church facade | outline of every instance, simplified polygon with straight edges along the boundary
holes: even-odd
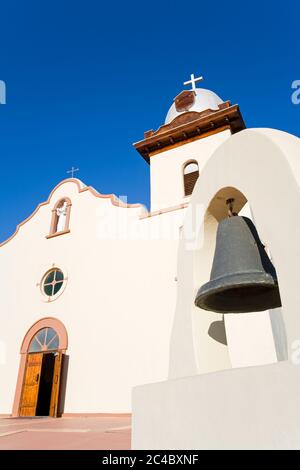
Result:
[[[64,180],[53,189],[47,201],[41,203],[30,217],[19,225],[14,235],[0,246],[1,305],[1,388],[0,413],[16,416],[57,416],[70,413],[125,413],[131,411],[131,394],[134,386],[167,380],[170,366],[170,345],[175,311],[178,306],[178,250],[184,222],[190,208],[189,202],[199,175],[219,147],[246,127],[238,106],[222,100],[213,92],[193,86],[192,90],[181,92],[174,101],[163,124],[158,130],[146,132],[143,140],[135,144],[135,148],[150,166],[151,208],[149,212],[140,204],[126,204],[113,195],[104,195],[75,178]],[[201,372],[248,365],[277,362],[282,353],[276,339],[276,331],[280,330],[280,318],[276,323],[267,315],[258,317],[255,313],[247,323],[231,318],[226,323],[227,340],[213,345],[201,342],[201,328],[207,332],[213,319],[205,316],[205,325],[195,325],[199,330],[198,355],[211,355],[210,367],[200,366]],[[253,339],[249,338],[249,329],[255,331],[259,327],[261,337],[256,339],[257,354],[253,354]],[[243,358],[239,347],[241,340],[245,345]],[[237,198],[241,208],[247,201]]]

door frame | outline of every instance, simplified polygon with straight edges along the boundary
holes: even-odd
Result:
[[[20,351],[21,356],[14,400],[12,412],[12,417],[18,417],[19,415],[20,402],[21,402],[23,386],[25,377],[26,369],[27,358],[29,346],[32,339],[38,331],[43,328],[48,327],[53,328],[57,332],[59,339],[59,346],[57,350],[60,354],[65,354],[68,347],[68,338],[67,331],[65,327],[61,321],[56,318],[52,317],[46,317],[39,320],[32,325],[27,332],[23,340]]]

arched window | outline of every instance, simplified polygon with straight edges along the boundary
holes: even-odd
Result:
[[[199,170],[198,163],[195,161],[190,161],[185,164],[183,169],[184,187],[184,192],[185,196],[191,195],[193,191],[196,182],[199,176]]]
[[[65,198],[58,201],[54,207],[52,211],[52,218],[49,237],[69,232],[69,224],[70,218],[71,202],[69,198]]]
[[[57,350],[59,346],[59,338],[57,334],[56,330],[50,327],[46,327],[38,331],[33,338],[30,343],[28,351],[30,353],[37,352],[41,352]]]

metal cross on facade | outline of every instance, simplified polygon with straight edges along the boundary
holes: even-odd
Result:
[[[192,86],[192,90],[195,91],[196,89],[196,83],[200,81],[202,81],[205,79],[202,76],[195,78],[194,74],[191,74],[191,79],[188,81],[184,82],[184,85],[188,85],[191,84]]]
[[[74,178],[74,173],[80,170],[78,169],[80,168],[76,168],[72,166],[72,167],[71,169],[67,171],[67,173],[71,173],[71,178]]]

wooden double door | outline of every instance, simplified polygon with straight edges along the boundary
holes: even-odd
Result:
[[[56,417],[58,413],[58,405],[62,368],[63,354],[57,350],[50,352],[31,353],[27,354],[26,365],[19,411],[19,416],[49,416]]]

